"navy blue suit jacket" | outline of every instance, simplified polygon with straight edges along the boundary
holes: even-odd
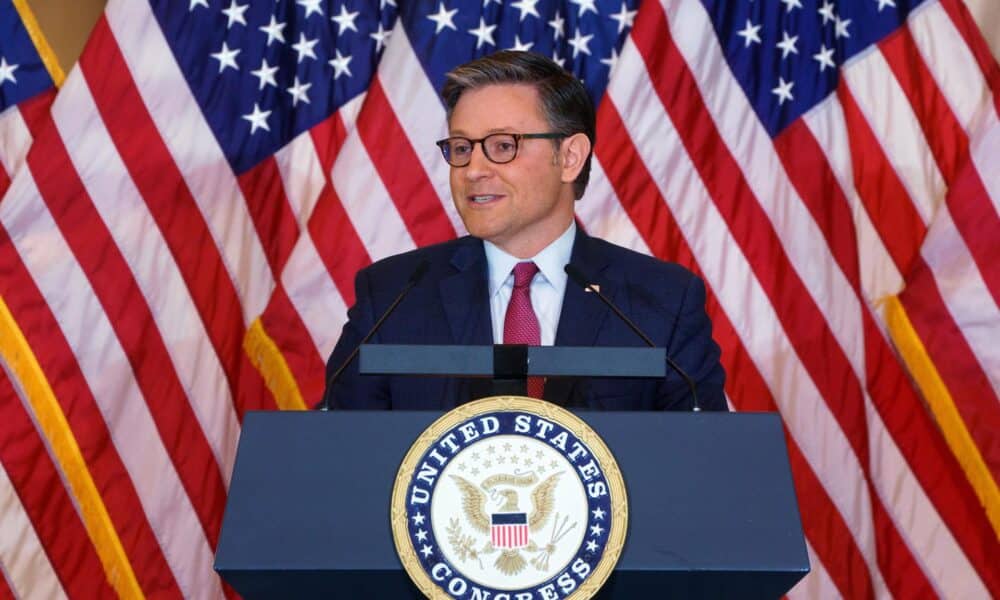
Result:
[[[339,340],[327,363],[327,378],[343,362],[402,289],[421,260],[429,261],[429,270],[382,326],[370,343],[489,345],[493,343],[488,286],[488,267],[481,239],[465,237],[387,258],[359,271],[355,280],[356,300]],[[720,351],[711,336],[711,324],[705,311],[705,289],[701,280],[679,265],[666,263],[577,231],[571,259],[604,293],[695,380],[702,409],[727,410],[723,393],[724,373],[719,361]],[[363,409],[442,410],[490,394],[488,379],[360,376],[356,359],[332,388],[326,390],[332,407]],[[620,379],[547,379],[544,398],[562,406],[606,410],[688,410],[693,405],[685,382],[669,368],[664,380]],[[645,346],[644,342],[595,296],[568,280],[554,343],[565,346]]]

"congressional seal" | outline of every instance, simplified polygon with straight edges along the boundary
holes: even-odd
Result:
[[[607,446],[585,422],[566,410],[546,402],[525,397],[505,396],[481,399],[461,406],[440,417],[418,437],[401,463],[393,490],[390,516],[396,550],[406,571],[419,589],[428,597],[476,600],[546,600],[591,598],[600,588],[616,565],[625,540],[628,517],[626,492],[619,469]]]

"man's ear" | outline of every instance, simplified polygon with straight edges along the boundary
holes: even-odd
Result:
[[[591,143],[587,136],[583,133],[577,133],[562,140],[560,149],[561,157],[561,181],[565,183],[570,183],[576,180],[591,150]]]

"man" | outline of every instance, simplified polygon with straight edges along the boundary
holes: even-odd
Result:
[[[449,137],[437,143],[449,164],[452,197],[470,236],[387,258],[357,273],[356,302],[327,366],[327,377],[341,365],[424,260],[430,265],[425,275],[383,325],[371,343],[484,345],[510,343],[576,346],[644,346],[644,342],[596,297],[568,279],[563,268],[572,261],[696,381],[701,408],[725,410],[724,375],[704,307],[705,291],[701,281],[679,265],[665,263],[589,236],[574,223],[574,203],[582,196],[588,180],[595,133],[595,111],[586,90],[577,79],[544,56],[504,50],[451,70],[442,92],[448,115]],[[490,392],[487,380],[359,376],[356,360],[327,392],[330,405],[339,408],[446,410]],[[693,407],[689,387],[670,370],[665,380],[529,380],[529,393],[565,406],[597,409],[686,410]]]

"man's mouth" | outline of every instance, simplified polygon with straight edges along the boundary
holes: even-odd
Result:
[[[499,199],[503,196],[494,194],[481,194],[479,195],[473,195],[468,197],[470,201],[476,204],[485,204]]]

